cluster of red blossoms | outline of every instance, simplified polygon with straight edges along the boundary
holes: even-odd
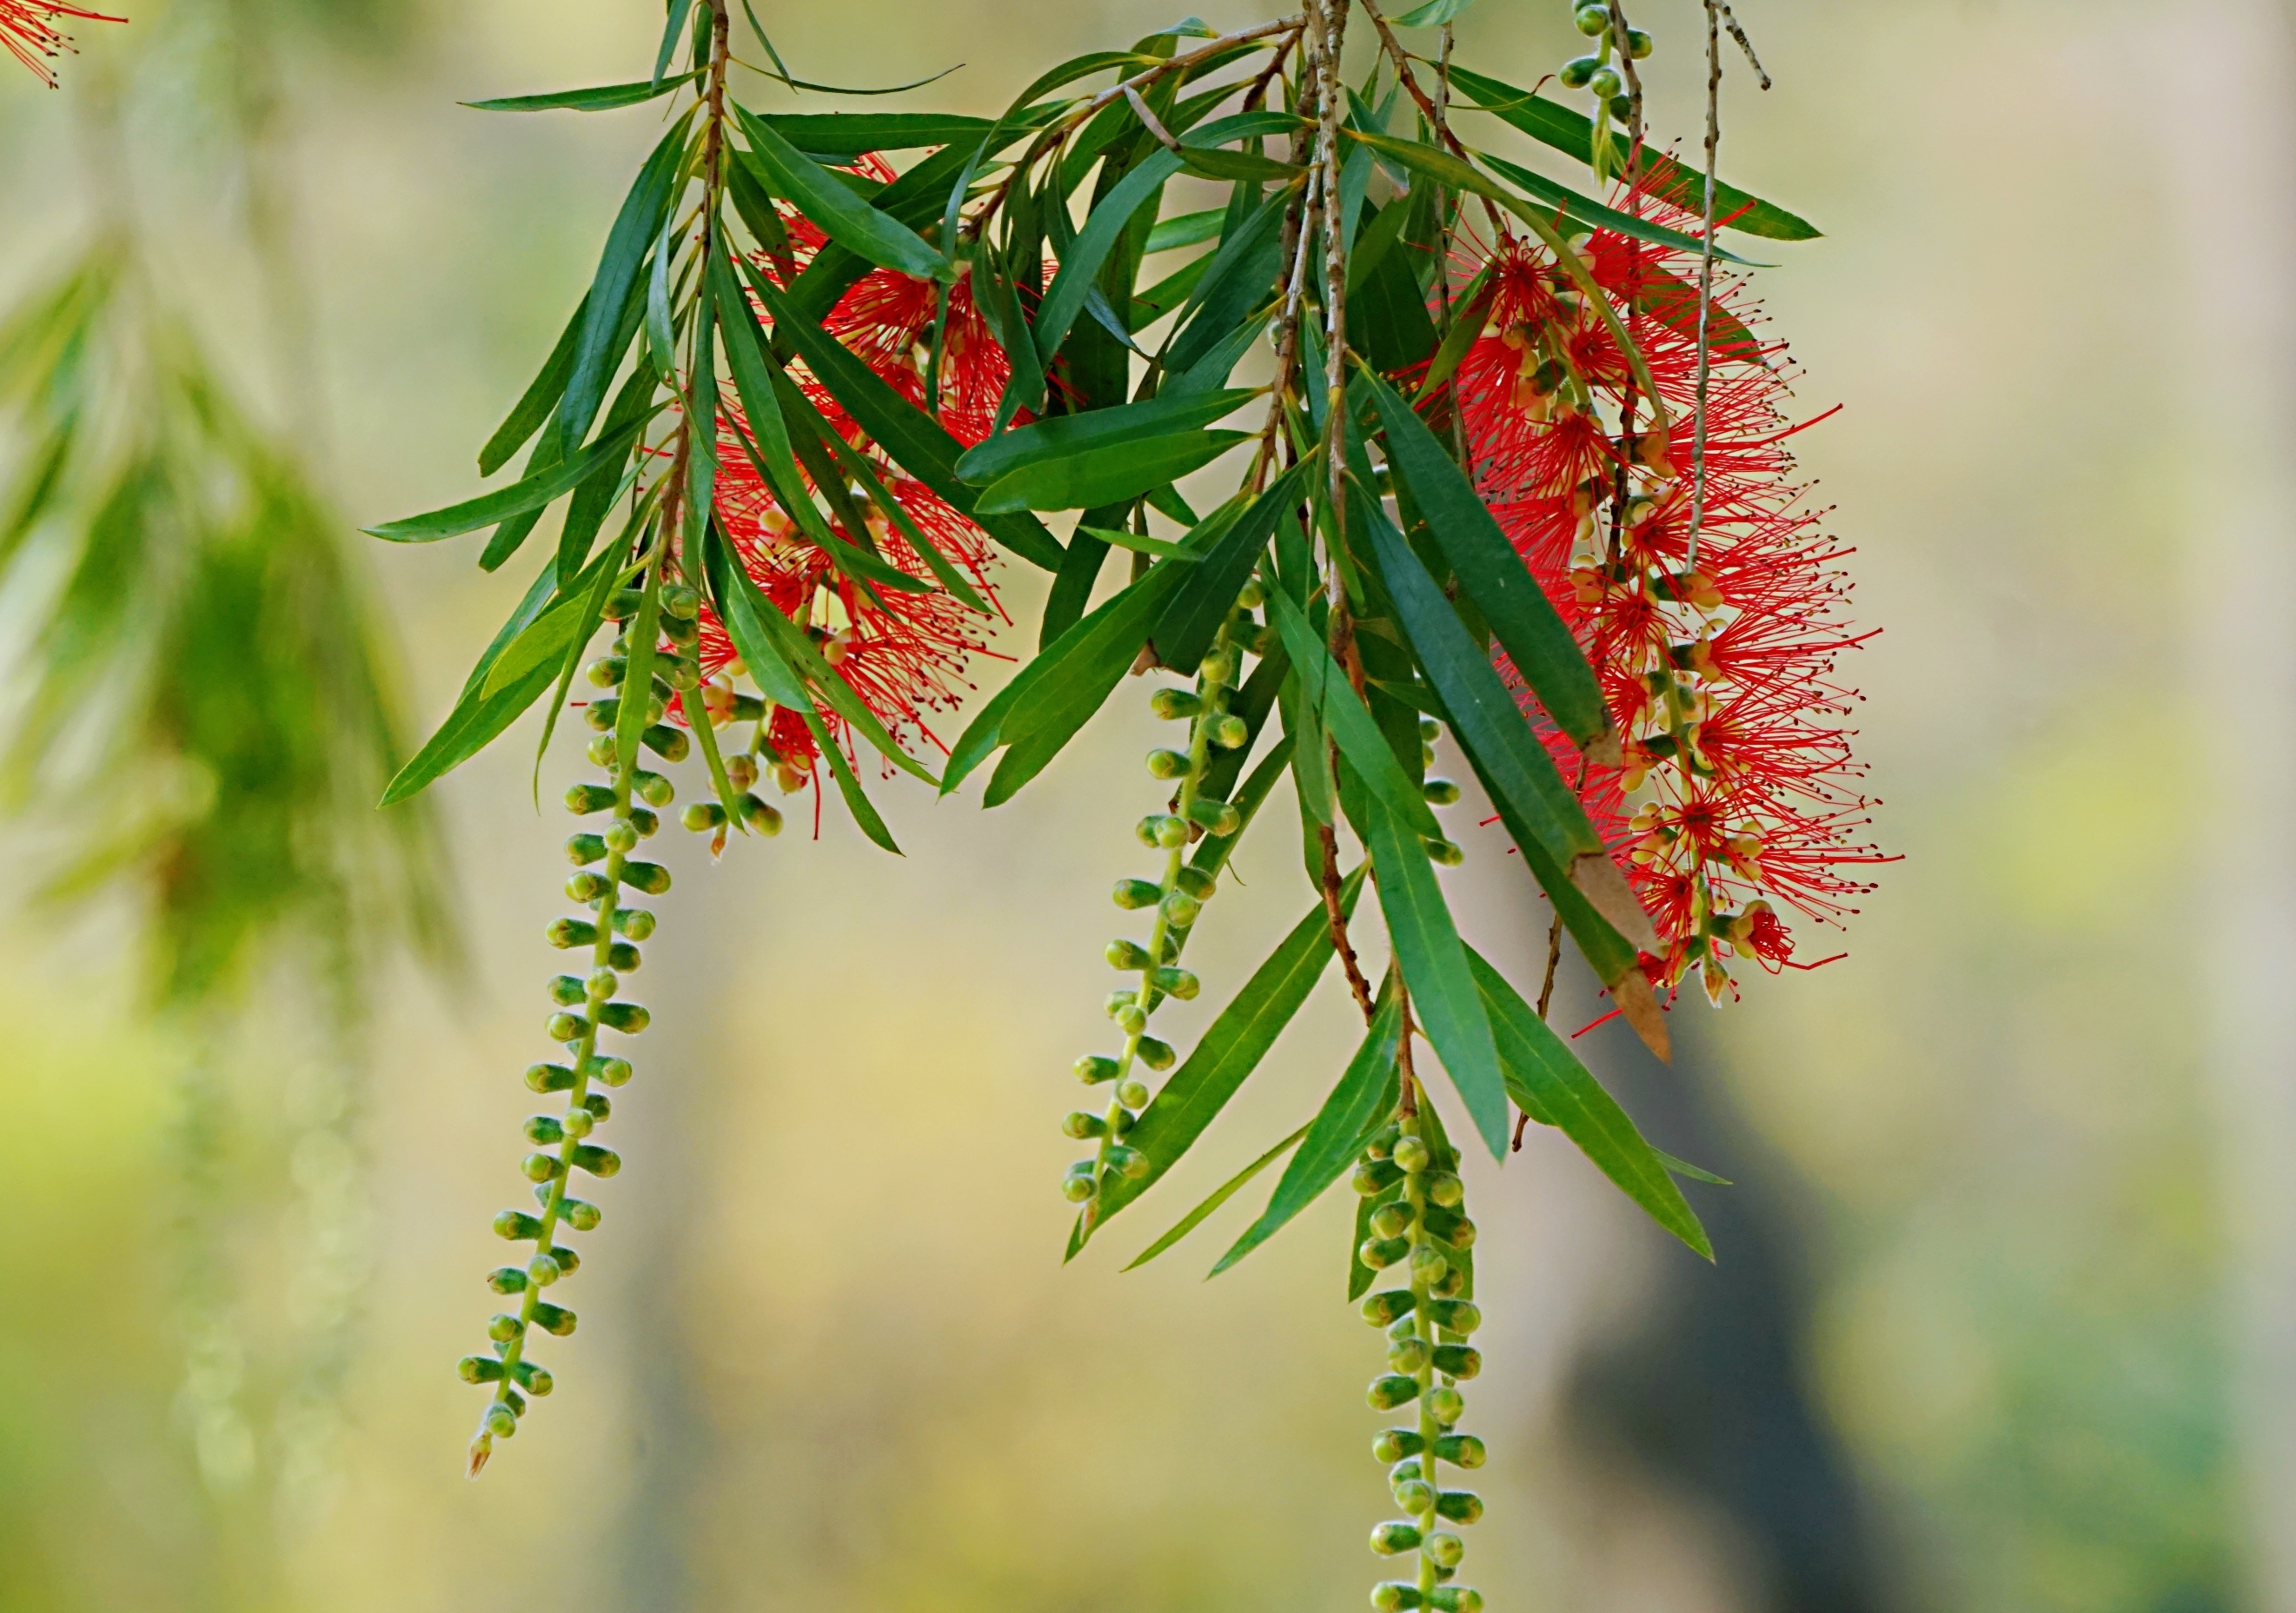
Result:
[[[1623,739],[1620,765],[1587,764],[1523,694],[1605,841],[1620,855],[1667,951],[1642,961],[1654,984],[1675,987],[1693,969],[1713,1002],[1735,993],[1726,960],[1751,957],[1770,970],[1800,966],[1782,908],[1818,923],[1838,923],[1869,886],[1852,871],[1887,859],[1857,838],[1870,822],[1845,722],[1857,694],[1837,682],[1838,657],[1866,638],[1846,623],[1845,552],[1824,534],[1787,447],[1792,370],[1782,347],[1756,338],[1742,282],[1718,281],[1710,315],[1705,504],[1693,558],[1693,435],[1697,362],[1697,255],[1602,231],[1570,242],[1626,323],[1665,405],[1670,429],[1658,432],[1615,340],[1545,250],[1511,240],[1484,256],[1496,288],[1488,325],[1460,366],[1458,393],[1479,490],[1589,656]],[[1621,200],[1656,222],[1694,233],[1699,221],[1644,198]]]
[[[70,38],[56,27],[57,19],[67,18],[90,21],[125,21],[124,18],[112,17],[49,0],[0,0],[0,43],[24,66],[53,89],[58,81],[52,61],[72,45]]]
[[[721,430],[715,507],[718,520],[752,578],[777,608],[809,634],[867,707],[896,736],[940,744],[926,723],[929,714],[957,704],[968,659],[986,649],[974,611],[937,585],[929,593],[862,588],[842,572],[780,504],[733,433],[740,414],[727,398],[730,421]],[[837,303],[823,325],[891,386],[923,407],[926,360],[939,296],[936,284],[880,267],[859,281]],[[962,279],[951,291],[940,373],[939,422],[967,446],[988,437],[1010,369]],[[988,577],[994,554],[980,532],[946,503],[890,463],[818,381],[800,369],[792,377],[840,435],[869,458],[885,488],[927,540],[993,602]],[[803,787],[819,755],[803,713],[775,708],[767,722],[764,749],[785,790]],[[830,510],[822,518],[841,538],[874,551],[896,569],[929,582],[932,572],[903,532],[857,491],[865,532],[849,533]],[[730,671],[736,654],[723,625],[706,607],[701,619],[700,666],[713,685],[703,696],[714,712],[734,708]],[[804,268],[825,240],[811,223],[792,213],[785,217],[793,252],[758,266],[777,281]],[[816,713],[825,728],[852,752],[838,716],[824,707]]]

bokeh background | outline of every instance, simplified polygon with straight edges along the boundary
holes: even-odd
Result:
[[[1494,1453],[1472,1563],[1494,1609],[2161,1613],[2296,1609],[2296,1007],[2291,386],[2292,12],[2266,0],[1749,0],[1739,9],[1777,82],[1765,95],[1731,62],[1724,169],[1824,227],[1760,280],[1806,373],[1803,460],[1856,554],[1864,736],[1891,866],[1833,965],[1678,1011],[1670,1071],[1607,1028],[1580,1045],[1654,1140],[1736,1183],[1690,1189],[1720,1250],[1710,1270],[1668,1241],[1551,1137],[1476,1178],[1489,1366],[1470,1402]],[[1218,1229],[1129,1276],[1119,1258],[1302,1113],[1351,1044],[1332,980],[1157,1210],[1062,1269],[1065,1068],[1099,1025],[1108,880],[1128,869],[1143,715],[1119,702],[1028,798],[991,814],[896,782],[879,793],[908,857],[873,851],[838,815],[712,865],[685,843],[644,980],[658,1023],[613,1128],[630,1168],[602,1190],[578,1336],[549,1352],[562,1387],[475,1486],[460,1471],[475,1398],[449,1369],[480,1337],[493,1210],[521,1200],[518,1072],[537,1052],[564,822],[532,806],[525,735],[442,783],[435,857],[465,944],[443,967],[356,947],[352,1001],[312,989],[293,955],[253,968],[225,1011],[154,1009],[139,886],[62,911],[24,900],[0,945],[10,1010],[0,1132],[0,1610],[455,1611],[529,1599],[623,1613],[834,1605],[885,1613],[1360,1608],[1384,1496],[1360,1394],[1378,1355],[1341,1298],[1346,1207],[1328,1202],[1220,1282],[1201,1281]],[[411,733],[437,720],[519,585],[476,572],[472,542],[386,553],[350,528],[466,495],[474,452],[555,336],[653,124],[647,114],[492,118],[456,101],[638,77],[660,13],[632,0],[136,0],[127,29],[84,26],[60,94],[0,73],[0,303],[15,304],[127,208],[142,255],[254,418],[291,436],[387,627]],[[759,10],[800,76],[871,84],[964,68],[909,103],[995,111],[1042,62],[1172,21],[1158,1],[843,0]],[[1520,979],[1534,970],[1544,921],[1489,831],[1452,882],[1469,927]],[[1298,905],[1276,853],[1202,933],[1201,1022]],[[1484,0],[1460,27],[1467,60],[1526,83],[1570,53],[1566,7]],[[1693,129],[1699,25],[1688,0],[1646,0],[1657,127]],[[10,883],[38,884],[38,820],[96,810],[89,798],[33,802]],[[0,606],[12,652],[43,585],[36,567]],[[1043,579],[1013,570],[1005,601],[1032,624]],[[542,769],[546,798],[579,766],[570,733]],[[131,755],[99,792],[146,789]]]

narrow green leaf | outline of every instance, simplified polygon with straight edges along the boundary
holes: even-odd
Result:
[[[572,369],[574,355],[585,319],[588,299],[586,291],[541,370],[480,453],[478,463],[481,477],[491,477],[545,423],[562,395]]]
[[[1190,1148],[1255,1069],[1310,994],[1333,954],[1327,913],[1319,898],[1227,1005],[1127,1134],[1126,1142],[1149,1159],[1150,1172],[1140,1179],[1119,1177],[1107,1183],[1086,1211],[1078,1243],[1155,1183]],[[1342,885],[1341,912],[1351,916],[1365,872],[1359,866]]]
[[[564,597],[516,637],[489,667],[480,690],[481,699],[489,698],[517,681],[538,664],[561,664],[581,621],[580,598]]]
[[[1471,950],[1467,961],[1496,1041],[1507,1086],[1520,1106],[1548,1116],[1596,1166],[1662,1227],[1705,1258],[1714,1258],[1709,1237],[1669,1174],[1666,1160],[1650,1147],[1624,1111],[1499,972]]]
[[[1182,166],[1179,157],[1160,147],[1130,170],[1093,209],[1085,225],[1062,257],[1060,266],[1038,308],[1034,324],[1040,362],[1048,369],[1059,354],[1104,263],[1137,214]]]
[[[652,83],[658,86],[662,83],[684,30],[692,5],[692,0],[668,0],[666,24],[652,77]]]
[[[1418,400],[1431,399],[1450,378],[1487,325],[1498,288],[1487,267],[1465,288],[1452,307],[1452,323],[1414,396]]]
[[[676,119],[643,166],[613,224],[588,293],[566,389],[559,404],[559,428],[564,449],[570,450],[586,436],[622,352],[621,315],[646,255],[660,230],[685,153],[690,112]]]
[[[1408,27],[1436,27],[1450,23],[1462,15],[1474,4],[1476,0],[1427,0],[1423,4],[1393,17],[1390,20],[1394,25]]]
[[[1253,1179],[1306,1135],[1308,1128],[1305,1124],[1279,1142],[1214,1191],[1122,1269],[1128,1272],[1148,1263],[1177,1244]]]
[[[983,514],[1014,511],[1088,509],[1128,499],[1164,486],[1214,461],[1252,435],[1240,430],[1177,432],[1037,460],[1003,476],[982,490],[976,508]]]
[[[364,529],[369,536],[398,543],[430,542],[470,532],[546,506],[604,465],[613,463],[630,449],[644,422],[619,430],[592,445],[573,461],[554,464],[509,487],[453,506]]]
[[[1187,371],[1216,350],[1226,336],[1252,312],[1270,301],[1280,263],[1283,218],[1293,195],[1287,186],[1262,202],[1234,233],[1226,237],[1213,255],[1193,301],[1195,307],[1167,354],[1167,366],[1176,373]]]
[[[1256,389],[1234,389],[1175,399],[1162,397],[1071,414],[1062,414],[1001,433],[964,452],[956,462],[957,473],[970,484],[984,486],[1026,466],[1095,448],[1210,426],[1259,395]]]
[[[1400,1003],[1393,993],[1388,991],[1353,1059],[1308,1128],[1307,1137],[1292,1159],[1261,1216],[1222,1255],[1207,1276],[1219,1275],[1261,1245],[1332,1185],[1350,1167],[1365,1133],[1393,1109],[1398,1082],[1396,1062],[1400,1029]]]
[[[1585,654],[1464,472],[1412,408],[1374,373],[1362,372],[1378,409],[1390,462],[1472,602],[1547,711],[1578,746],[1586,747],[1611,731],[1610,713]]]
[[[1421,839],[1380,800],[1366,798],[1362,830],[1377,875],[1382,911],[1418,1019],[1494,1157],[1504,1161],[1510,1140],[1506,1094],[1490,1028],[1466,962],[1465,952]]]
[[[1280,477],[1248,505],[1229,528],[1213,540],[1196,575],[1186,579],[1150,636],[1160,662],[1176,670],[1191,672],[1200,665],[1262,556],[1277,523],[1298,508],[1305,479],[1319,471],[1321,458],[1310,455]]]
[[[1144,255],[1151,255],[1213,240],[1221,235],[1225,209],[1216,209],[1160,220],[1152,229],[1144,246]]]
[[[1702,250],[1700,237],[1642,219],[1606,206],[1505,159],[1478,151],[1476,159],[1537,200],[1552,205],[1579,223],[1649,242],[1695,253]],[[1718,259],[1751,266],[1775,266],[1755,264],[1718,245],[1715,254]]]
[[[761,75],[795,89],[840,95],[874,96],[899,94],[926,86],[951,75],[964,64],[959,63],[935,74],[913,81],[889,86],[840,86],[794,78],[783,73],[765,72]]]
[[[1729,1180],[1707,1171],[1653,1147],[1652,1151],[1665,1166],[1671,1174],[1720,1186],[1734,1185]]]
[[[580,618],[569,633],[556,683],[546,708],[543,729],[537,740],[530,783],[536,805],[539,808],[542,768],[555,726],[581,662],[581,656],[603,618],[603,610],[613,589],[622,580],[620,561],[629,551],[629,542],[650,515],[651,497],[626,527],[621,542],[597,556],[586,570],[573,578],[566,595],[579,604]]]
[[[1185,564],[1198,564],[1208,557],[1187,550],[1174,543],[1119,528],[1080,525],[1077,528],[1105,544]]]
[[[975,117],[934,112],[824,113],[821,114],[753,114],[758,122],[779,134],[796,150],[813,156],[847,158],[870,152],[941,146],[978,141],[995,127],[989,120]]]
[[[522,545],[540,520],[544,510],[538,506],[503,522],[489,537],[478,561],[481,569],[490,573],[501,568]],[[549,433],[537,442],[520,478],[523,481],[562,462],[561,440],[555,433]]]
[[[737,108],[749,150],[769,171],[775,192],[788,198],[832,240],[870,262],[917,278],[954,282],[957,268],[944,254],[904,225],[866,203],[758,116]]]
[[[1301,611],[1282,590],[1270,594],[1268,608],[1292,660],[1304,708],[1313,712],[1373,793],[1400,815],[1414,833],[1433,839],[1443,836],[1419,788],[1404,773],[1371,715]]]
[[[693,81],[699,73],[691,72],[662,79],[464,102],[459,103],[472,110],[509,112],[523,112],[558,110],[593,111],[619,109],[656,99]]]

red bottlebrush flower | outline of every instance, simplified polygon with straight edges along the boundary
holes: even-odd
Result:
[[[1671,430],[1659,434],[1617,342],[1542,248],[1511,240],[1484,257],[1496,285],[1488,329],[1459,365],[1457,389],[1477,487],[1589,656],[1623,737],[1623,766],[1587,765],[1525,690],[1521,697],[1651,914],[1667,952],[1643,963],[1655,983],[1674,987],[1693,968],[1714,1002],[1734,991],[1726,960],[1751,958],[1772,971],[1800,964],[1781,910],[1837,925],[1869,886],[1852,871],[1886,859],[1857,838],[1870,821],[1844,719],[1857,695],[1836,681],[1838,657],[1866,638],[1846,624],[1845,551],[1824,534],[1787,446],[1792,369],[1782,345],[1757,340],[1742,281],[1718,281],[1710,332],[1706,501],[1694,564],[1690,557],[1697,256],[1599,231],[1572,244],[1623,318],[1668,410]],[[1649,197],[1616,201],[1686,233],[1699,221]]]
[[[71,39],[54,26],[59,17],[92,21],[125,22],[125,18],[112,17],[48,0],[0,0],[0,43],[36,76],[50,87],[57,86],[57,76],[50,62],[72,46]]]

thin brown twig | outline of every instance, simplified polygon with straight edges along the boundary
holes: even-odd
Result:
[[[1644,136],[1644,91],[1630,45],[1631,29],[1620,0],[1608,0],[1613,46],[1630,101],[1628,126],[1628,152],[1626,181],[1630,193],[1638,187],[1640,161]]]
[[[1335,612],[1345,610],[1337,553],[1344,547],[1346,525],[1344,431],[1347,414],[1346,228],[1338,146],[1343,87],[1340,66],[1349,0],[1324,0],[1324,29],[1318,58],[1318,142],[1324,194],[1325,369],[1325,474],[1330,512],[1332,561],[1328,585]]]
[[[1367,1023],[1374,1014],[1374,1002],[1349,936],[1347,920],[1341,899],[1341,880],[1339,870],[1336,831],[1331,824],[1319,824],[1316,831],[1322,858],[1320,887],[1332,942],[1353,995]]]
[[[1724,1],[1719,6],[1720,14],[1726,28],[1739,46],[1756,74],[1759,86],[1764,92],[1773,88],[1772,82],[1758,56],[1746,33],[1736,19],[1730,6]]]
[[[1450,130],[1446,118],[1420,86],[1410,65],[1411,55],[1403,48],[1374,0],[1358,0],[1382,39],[1382,49],[1396,70],[1399,81],[1449,151],[1462,161],[1472,164],[1472,155]],[[1504,237],[1509,231],[1496,205],[1487,195],[1480,198],[1495,234]]]

